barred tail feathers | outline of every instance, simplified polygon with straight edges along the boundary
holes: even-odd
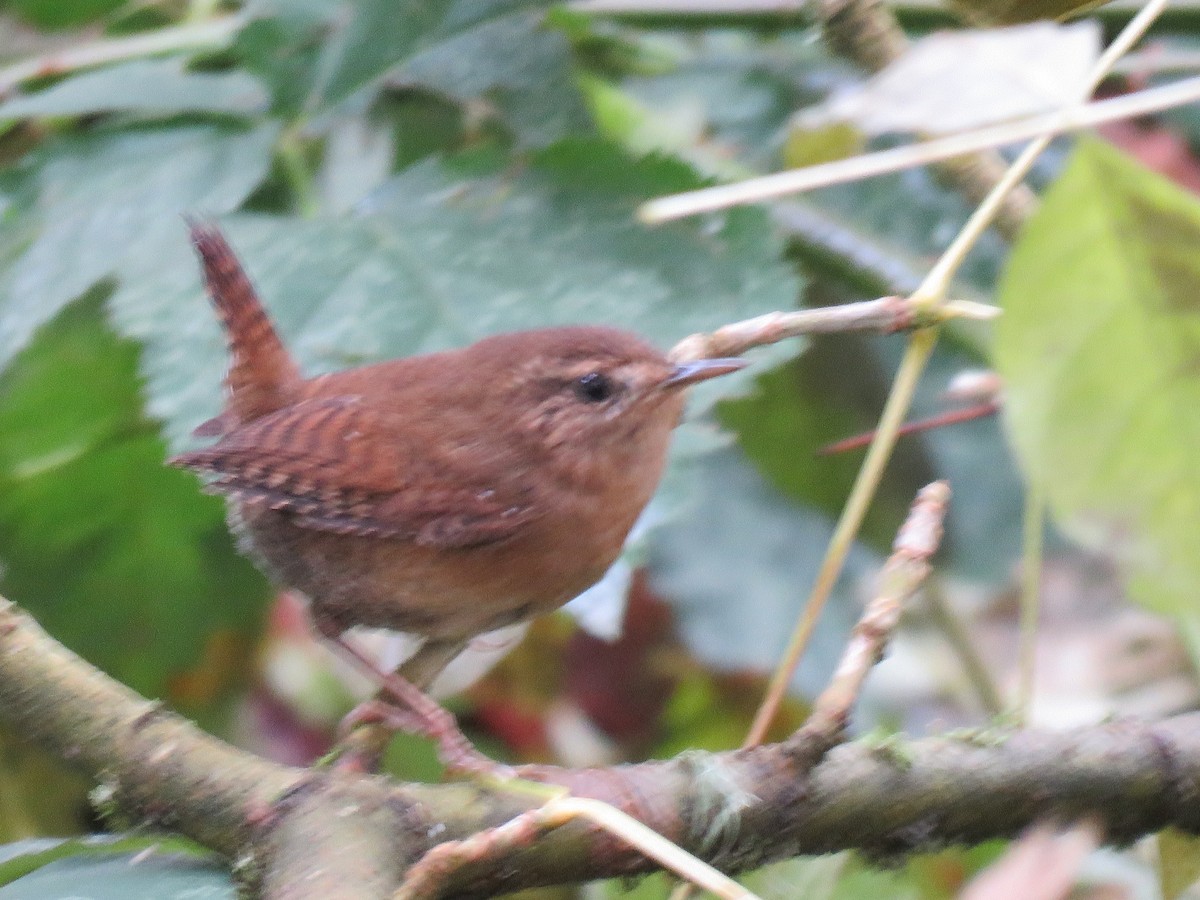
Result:
[[[293,402],[296,390],[302,378],[298,368],[282,342],[239,260],[217,226],[213,223],[188,219],[191,240],[201,260],[206,287],[226,334],[231,360],[226,379],[229,394],[226,414],[232,413],[233,424],[248,422]]]

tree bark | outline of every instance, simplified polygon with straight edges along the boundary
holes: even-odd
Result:
[[[522,769],[524,778],[567,786],[573,794],[607,801],[726,871],[740,871],[786,857],[855,848],[879,857],[1012,836],[1038,821],[1091,817],[1104,824],[1107,842],[1123,844],[1169,825],[1200,834],[1200,713],[1159,722],[1118,722],[1064,732],[1029,731],[843,744],[808,771],[802,733],[782,744],[726,753],[691,752],[669,761],[582,771],[539,766]],[[0,720],[105,785],[107,798],[128,817],[187,835],[229,857],[242,877],[268,897],[389,897],[411,865],[432,847],[501,825],[542,802],[527,790],[462,783],[421,785],[319,769],[301,770],[271,763],[225,744],[113,681],[60,646],[11,603],[0,600]],[[480,897],[525,887],[648,871],[648,862],[617,839],[581,822],[543,834],[534,843],[465,861],[444,877],[443,895]]]

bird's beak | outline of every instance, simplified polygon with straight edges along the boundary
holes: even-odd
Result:
[[[677,365],[673,373],[663,382],[661,386],[670,388],[683,387],[702,381],[740,370],[747,365],[745,360],[734,358],[719,358],[698,360]]]

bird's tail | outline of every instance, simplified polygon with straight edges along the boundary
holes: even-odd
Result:
[[[219,419],[228,426],[250,421],[293,402],[303,376],[282,342],[240,262],[217,226],[210,222],[188,219],[191,240],[201,260],[207,289],[225,330],[231,359],[226,381],[229,393],[226,410]]]

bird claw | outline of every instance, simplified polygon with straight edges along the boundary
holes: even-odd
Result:
[[[380,725],[392,731],[421,734],[425,732],[423,724],[415,714],[377,699],[369,699],[354,707],[341,721],[337,729],[337,739],[342,742],[356,729],[363,726]]]
[[[420,713],[374,698],[359,704],[341,721],[338,731],[339,738],[343,739],[356,728],[366,725],[378,725],[390,730],[420,735],[434,740],[438,747],[438,756],[448,772],[490,780],[504,781],[516,777],[515,769],[491,759],[476,749],[458,727],[452,715],[439,707],[440,716],[427,709]]]

